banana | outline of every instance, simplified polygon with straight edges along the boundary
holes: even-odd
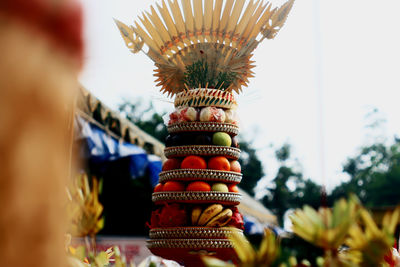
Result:
[[[232,210],[228,208],[221,212],[209,221],[206,225],[208,227],[219,227],[224,226],[229,223],[233,214]]]
[[[223,210],[223,206],[220,204],[213,204],[209,206],[202,212],[197,224],[200,226],[202,226],[206,225],[208,221],[218,214]]]
[[[192,210],[191,218],[192,224],[193,225],[197,225],[197,223],[202,212],[202,208],[199,206],[195,206]]]

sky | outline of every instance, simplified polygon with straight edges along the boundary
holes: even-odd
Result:
[[[342,166],[347,157],[354,156],[360,147],[369,141],[366,116],[374,107],[380,111],[379,116],[387,120],[378,133],[390,138],[396,134],[400,136],[400,15],[400,1],[396,0],[339,0],[333,1],[311,0],[297,0],[285,25],[274,40],[263,41],[255,51],[253,58],[256,62],[255,75],[244,92],[236,97],[239,104],[240,130],[245,139],[252,140],[267,175],[258,185],[260,195],[273,178],[279,166],[274,157],[274,150],[286,142],[292,145],[292,154],[300,165],[305,177],[326,186],[328,190],[349,178],[342,173]],[[86,48],[85,65],[80,76],[81,83],[109,107],[116,108],[124,99],[152,101],[158,112],[169,112],[173,110],[172,100],[161,94],[155,85],[153,76],[154,63],[143,53],[133,54],[127,49],[113,20],[115,18],[129,25],[144,11],[158,1],[116,0],[82,1],[85,17],[84,35]],[[270,1],[275,5],[279,5],[285,1]]]

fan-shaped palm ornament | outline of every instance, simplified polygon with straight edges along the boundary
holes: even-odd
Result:
[[[253,76],[252,70],[254,61],[251,61],[252,52],[262,40],[274,38],[283,25],[295,0],[290,0],[278,8],[272,8],[272,4],[259,0],[250,0],[245,8],[245,0],[181,0],[180,4],[175,0],[168,0],[168,5],[162,0],[161,5],[156,4],[157,11],[152,5],[149,12],[142,13],[142,17],[139,17],[140,23],[136,21],[134,26],[128,26],[116,19],[116,23],[128,48],[134,53],[144,50],[144,43],[148,48],[146,54],[154,61],[156,66],[155,73],[157,85],[161,87],[161,91],[171,96],[188,89],[197,88],[215,88],[223,90],[240,92],[243,86],[247,86],[248,78]]]

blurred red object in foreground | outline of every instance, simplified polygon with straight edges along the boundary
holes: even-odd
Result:
[[[44,36],[57,47],[62,49],[77,59],[80,65],[82,64],[83,52],[82,23],[82,10],[81,6],[77,0],[61,0],[57,1],[51,0],[2,0],[0,3],[0,14],[14,19],[23,23],[33,31],[35,31],[39,34]]]

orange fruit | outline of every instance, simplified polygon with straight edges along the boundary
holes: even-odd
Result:
[[[220,170],[225,171],[230,171],[230,164],[227,158],[222,156],[217,156],[209,159],[208,164],[208,169]]]
[[[239,192],[238,188],[236,184],[231,184],[228,186],[229,192],[233,192],[238,193]]]
[[[196,182],[192,182],[186,187],[186,191],[211,191],[211,187],[208,183],[201,181],[194,181]]]
[[[193,155],[189,156],[187,156],[182,162],[180,167],[183,169],[205,169],[207,168],[207,164],[205,160],[201,157]]]
[[[162,192],[163,190],[163,184],[159,183],[154,187],[154,192]]]
[[[183,183],[174,181],[169,181],[164,184],[163,189],[164,193],[166,191],[184,191],[185,189],[185,185]]]
[[[241,171],[241,166],[239,162],[235,160],[233,161],[231,161],[230,164],[230,171],[236,172],[240,173]]]
[[[180,168],[181,160],[174,158],[172,158],[165,161],[162,167],[162,171],[166,171],[175,169],[179,169]]]

